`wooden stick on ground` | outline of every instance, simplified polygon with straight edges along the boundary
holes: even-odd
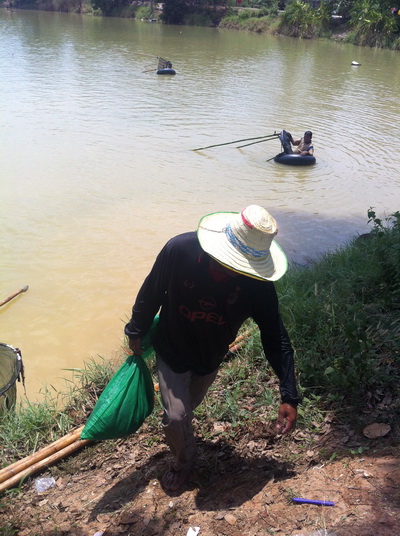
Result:
[[[254,327],[244,332],[240,335],[229,345],[229,349],[227,353],[228,356],[232,354],[242,346],[245,344],[247,337],[256,331],[257,327]]]
[[[0,303],[0,307],[4,305],[20,294],[27,291],[29,287],[30,286],[26,285],[18,291],[11,295]]]
[[[84,427],[84,425],[71,432],[47,446],[32,454],[0,470],[0,483],[1,483],[18,474],[38,462],[58,452],[67,446],[78,440]]]
[[[81,440],[79,439],[74,442],[61,450],[50,456],[37,462],[23,470],[18,473],[12,477],[5,481],[0,484],[0,493],[9,488],[14,486],[19,483],[22,479],[32,475],[42,469],[67,456],[86,445],[92,442],[91,440]]]

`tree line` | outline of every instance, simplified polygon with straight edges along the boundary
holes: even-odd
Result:
[[[346,41],[353,44],[400,49],[400,5],[395,4],[393,0],[166,0],[160,4],[150,0],[3,0],[4,6],[10,8],[32,9],[67,12],[86,13],[102,16],[114,16],[147,19],[155,18],[167,24],[185,24],[203,26],[221,26],[260,32],[267,32],[305,38],[329,37],[342,28],[346,33]]]

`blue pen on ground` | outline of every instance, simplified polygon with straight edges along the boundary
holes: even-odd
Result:
[[[312,504],[326,506],[334,506],[334,502],[330,501],[320,500],[314,500],[302,498],[293,498],[293,502],[298,503]]]

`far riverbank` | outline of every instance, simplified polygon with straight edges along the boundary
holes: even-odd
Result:
[[[71,0],[3,0],[3,6],[8,9],[28,9],[72,13],[104,17],[134,18],[145,22],[177,25],[210,27],[306,39],[326,39],[361,46],[400,50],[400,11],[395,13],[391,10],[374,6],[367,9],[357,3],[348,11],[343,11],[340,4],[327,4],[320,2],[309,3],[296,0],[289,3],[268,2],[254,7],[251,0],[241,3],[240,7],[231,5],[191,5],[175,0],[170,0],[161,5],[150,2],[115,2],[111,0],[93,0],[89,1]]]

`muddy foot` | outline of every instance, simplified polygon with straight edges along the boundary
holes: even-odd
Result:
[[[176,491],[180,489],[190,475],[191,471],[190,469],[182,469],[178,470],[169,470],[164,476],[162,480],[162,484],[165,489],[169,491]]]

